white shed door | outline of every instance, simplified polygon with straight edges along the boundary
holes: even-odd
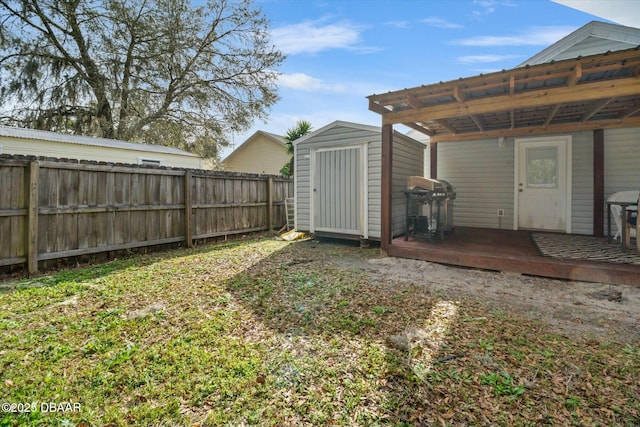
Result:
[[[315,151],[315,161],[312,162],[314,170],[312,172],[314,178],[313,187],[314,204],[312,213],[313,219],[312,231],[319,231],[355,235],[362,235],[362,212],[363,188],[361,147],[351,147],[349,148],[319,150]]]

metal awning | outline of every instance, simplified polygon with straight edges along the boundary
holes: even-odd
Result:
[[[369,96],[369,109],[382,115],[382,125],[402,124],[430,136],[432,142],[459,141],[485,138],[575,132],[586,130],[640,126],[640,46],[632,49],[518,68],[482,75]]]

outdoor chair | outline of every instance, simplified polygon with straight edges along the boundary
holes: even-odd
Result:
[[[635,229],[637,251],[640,253],[640,229],[638,226],[638,209],[640,206],[640,196],[639,196],[635,211],[631,210],[627,210],[626,217],[625,225],[626,229],[625,236],[625,240],[624,244],[626,249],[630,248],[631,231]]]

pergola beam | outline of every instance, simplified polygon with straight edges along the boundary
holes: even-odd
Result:
[[[578,121],[581,123],[583,123],[587,121],[594,115],[598,113],[603,108],[614,100],[616,98],[610,98],[602,101],[598,103]]]
[[[484,127],[478,117],[474,115],[469,116],[477,127],[479,131],[484,131]]]
[[[434,120],[437,124],[449,131],[450,133],[454,135],[457,134],[457,130],[450,125],[445,119]]]
[[[582,65],[578,63],[575,67],[574,70],[573,74],[569,76],[569,78],[567,84],[569,87],[573,87],[579,82],[582,77]]]
[[[487,74],[469,77],[448,82],[438,83],[369,96],[368,98],[378,102],[382,105],[389,105],[403,99],[407,93],[414,93],[419,99],[442,96],[446,92],[452,93],[458,85],[461,90],[472,90],[478,88],[490,82],[502,81],[507,88],[512,85],[509,81],[513,80],[513,84],[533,81],[537,79],[545,79],[564,76],[575,75],[576,66],[580,65],[584,74],[634,66],[635,72],[640,72],[640,48],[636,48],[617,52],[610,52],[593,56],[523,67]]]
[[[628,118],[640,112],[640,103],[636,103],[630,108],[626,110],[621,113],[621,118],[624,119]]]
[[[395,112],[389,111],[382,114],[383,124],[393,124],[443,119],[481,114],[502,112],[520,108],[536,108],[561,103],[583,102],[596,100],[604,98],[631,96],[640,94],[640,82],[634,76],[620,79],[580,84],[572,88],[566,87],[548,88],[511,95],[501,95],[471,100],[461,103],[449,103],[431,106],[426,106],[417,110],[412,109]]]
[[[552,107],[545,121],[544,126],[545,128],[548,127],[551,122],[563,104],[556,104],[556,105]]]
[[[435,135],[437,133],[436,132],[428,128],[419,125],[415,123],[410,122],[408,123],[403,123],[403,125],[420,132],[427,135],[431,137]]]
[[[598,129],[634,127],[640,127],[640,117],[634,117],[625,119],[612,119],[581,123],[564,123],[555,125],[522,127],[510,130],[506,129],[492,131],[461,133],[454,135],[441,135],[437,134],[431,138],[431,142],[435,143],[465,141],[502,137],[525,136],[531,136],[555,133],[570,133]]]
[[[420,100],[410,93],[408,94],[407,95],[407,104],[413,108],[417,110],[424,106],[424,104]]]

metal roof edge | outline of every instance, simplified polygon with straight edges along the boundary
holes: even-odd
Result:
[[[594,20],[577,29],[571,33],[526,60],[513,68],[520,68],[529,65],[536,65],[545,63],[550,61],[557,56],[562,53],[591,36],[608,39],[613,41],[624,42],[637,46],[640,42],[640,29],[631,27]],[[637,42],[628,39],[632,35],[636,35]]]
[[[0,137],[12,138],[30,139],[48,142],[53,142],[92,146],[127,150],[179,155],[184,156],[201,158],[201,156],[173,147],[149,144],[130,142],[121,140],[102,138],[80,135],[61,134],[56,132],[5,126],[0,126]]]

